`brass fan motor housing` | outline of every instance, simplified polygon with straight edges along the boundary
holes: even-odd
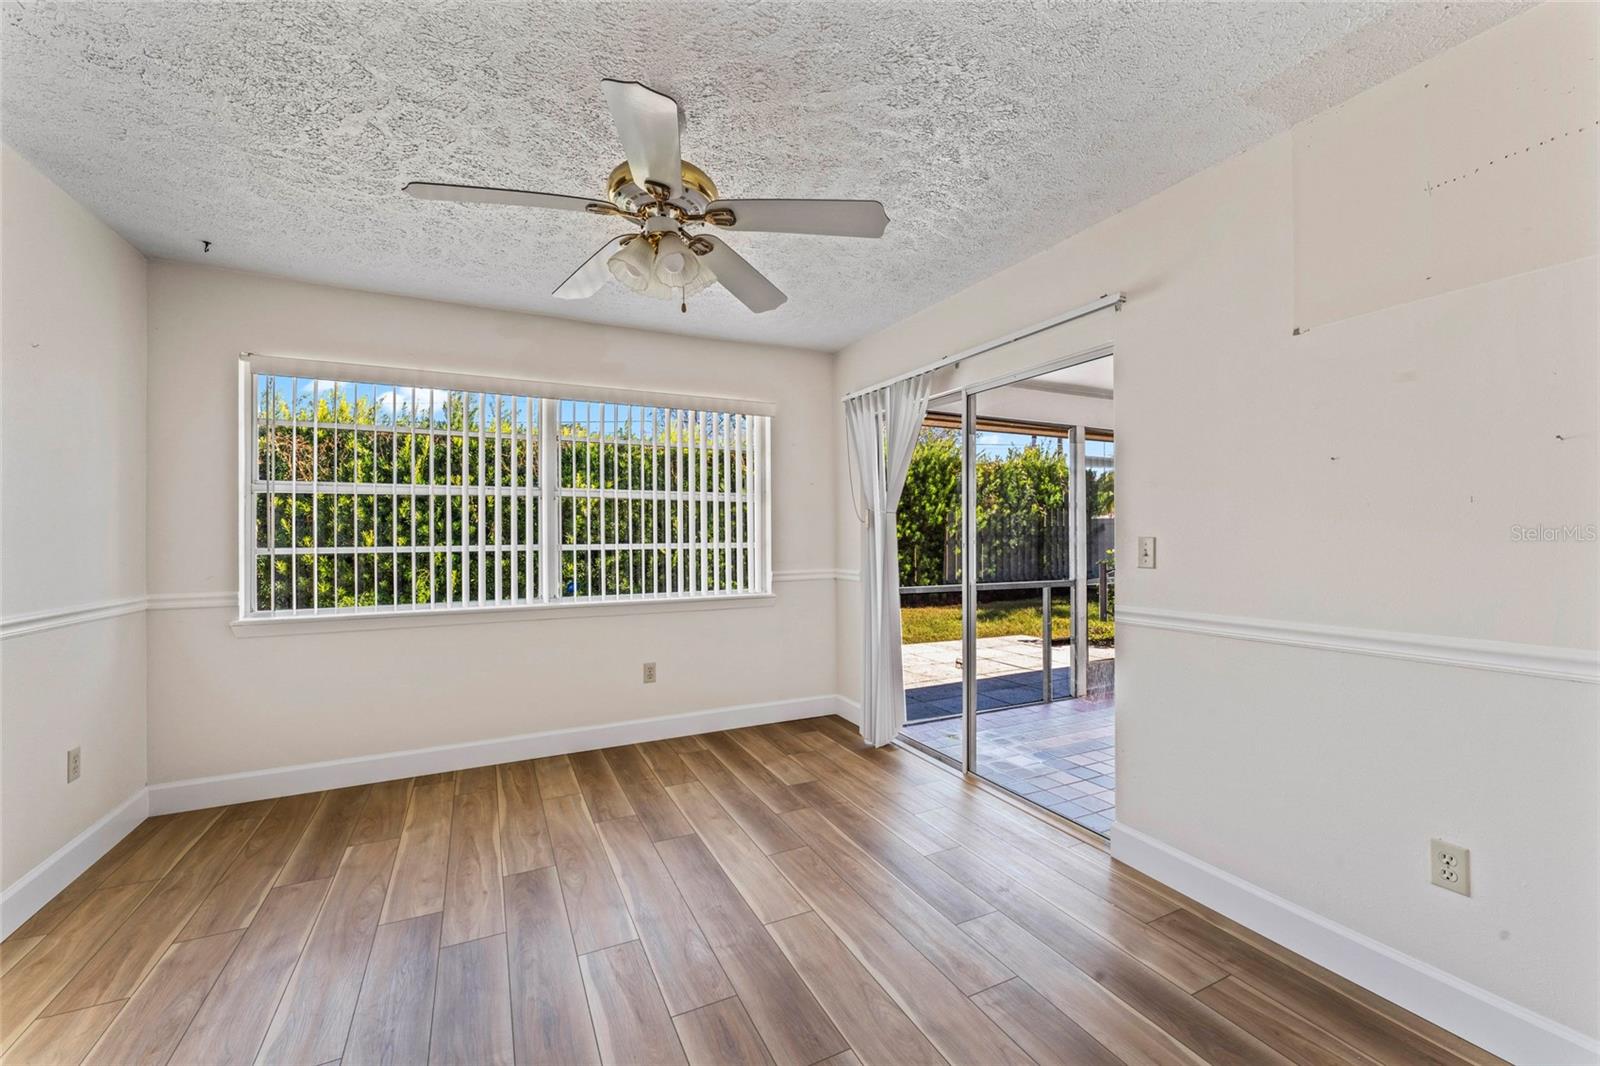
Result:
[[[638,196],[638,190],[645,188],[641,183],[635,182],[628,163],[624,161],[614,168],[607,181],[607,198],[625,213],[634,214],[640,211],[645,205]],[[692,163],[681,161],[681,181],[685,191],[703,199],[704,203],[698,206],[702,208],[718,198],[717,189],[710,176]]]

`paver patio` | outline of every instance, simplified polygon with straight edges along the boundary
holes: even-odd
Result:
[[[997,637],[978,640],[978,773],[987,779],[1104,836],[1115,819],[1114,698],[1114,648],[1090,647],[1090,697],[1042,702],[1042,651],[1039,637]],[[907,645],[903,648],[908,720],[903,734],[952,760],[961,760],[961,692],[960,641]],[[1061,666],[1052,668],[1052,687],[1055,694],[1071,692],[1071,669]],[[1058,644],[1053,650],[1057,660],[1070,658],[1070,649]]]
[[[1029,636],[980,637],[977,642],[978,707],[980,711],[1043,701],[1043,640]],[[903,645],[902,658],[908,723],[961,714],[961,641],[942,641]],[[1089,646],[1091,696],[1111,691],[1115,648]],[[1052,646],[1051,695],[1058,697],[1071,692],[1070,645],[1059,641]]]

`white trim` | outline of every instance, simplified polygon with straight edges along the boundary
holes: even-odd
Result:
[[[1116,617],[1118,624],[1201,634],[1232,639],[1278,644],[1421,662],[1438,665],[1487,670],[1591,684],[1600,683],[1600,653],[1579,649],[1251,618],[1119,605]]]
[[[858,578],[858,572],[838,569],[795,569],[797,570],[776,571],[772,574],[774,582],[835,580],[854,580]]]
[[[0,620],[0,640],[8,638],[113,618],[142,611],[146,604],[146,596],[134,596],[69,607],[25,613]]]
[[[599,445],[598,463],[602,473],[609,462],[615,476],[625,443],[634,435],[617,420],[608,434],[607,415],[616,401],[624,410],[611,412],[630,425],[645,417],[652,394],[607,393],[599,407],[598,437],[594,435],[595,398],[564,390],[542,396],[509,380],[411,371],[356,373],[364,368],[330,363],[264,359],[246,352],[239,363],[240,403],[237,594],[240,618],[234,629],[240,633],[265,621],[318,619],[317,628],[328,631],[320,619],[325,615],[348,617],[366,614],[410,618],[420,614],[456,615],[492,607],[497,618],[511,611],[591,601],[587,581],[580,595],[567,595],[559,580],[545,580],[510,607],[487,596],[487,564],[499,566],[503,549],[487,544],[483,522],[478,524],[477,543],[452,544],[447,522],[443,545],[431,541],[419,546],[436,556],[442,548],[454,568],[453,552],[460,550],[463,579],[476,571],[476,603],[460,598],[445,604],[411,602],[324,610],[320,603],[300,604],[294,595],[271,594],[272,604],[258,604],[257,575],[264,565],[271,592],[279,583],[275,561],[282,554],[299,574],[298,560],[305,555],[349,555],[359,563],[361,529],[356,528],[356,548],[275,547],[273,537],[264,548],[256,546],[259,510],[279,492],[307,490],[314,513],[319,491],[370,498],[374,509],[380,497],[393,497],[396,508],[407,492],[414,501],[423,484],[436,496],[437,481],[431,459],[427,483],[412,469],[409,482],[366,483],[357,469],[354,483],[320,482],[315,461],[307,483],[304,471],[292,471],[286,481],[274,481],[276,461],[260,472],[262,431],[277,440],[279,406],[275,383],[291,382],[296,392],[307,382],[349,379],[352,391],[422,386],[449,388],[447,405],[460,401],[467,410],[476,394],[479,416],[474,426],[462,421],[461,439],[478,442],[477,470],[456,471],[460,483],[444,495],[459,499],[463,515],[468,502],[475,498],[482,512],[488,490],[486,415],[490,395],[502,406],[508,398],[518,411],[527,406],[529,443],[536,432],[540,457],[550,458],[570,433],[556,416],[562,405],[581,406],[588,425],[584,438]],[[613,488],[570,489],[557,477],[528,478],[511,493],[530,514],[537,509],[543,518],[538,544],[524,535],[516,551],[540,550],[543,577],[556,575],[561,560],[581,558],[600,565],[599,599],[634,602],[658,598],[755,595],[770,593],[770,500],[766,442],[772,415],[746,412],[727,406],[680,407],[687,397],[660,398],[696,432],[674,442],[661,435],[659,424],[652,418],[651,455],[669,459],[687,447],[691,464],[684,471],[696,474],[689,516],[694,532],[687,542],[680,527],[676,547],[691,549],[699,571],[697,580],[668,591],[608,596],[605,575],[626,559],[629,580],[643,575],[631,549],[648,548],[657,556],[668,544],[641,543],[630,512],[625,531],[619,527],[606,536],[606,501],[612,499],[614,517],[628,504],[646,498],[669,504],[684,488],[663,489],[656,483],[647,497],[636,488],[617,488],[623,479],[613,476]],[[564,544],[556,522],[568,498],[598,500],[602,539],[574,545]],[[738,433],[749,432],[753,447],[743,492],[725,484],[713,491],[712,482],[731,482],[732,438],[736,423]],[[749,516],[735,544],[731,532],[711,521],[725,505],[740,505],[739,514]],[[407,551],[415,558],[419,544],[406,547],[377,547],[378,556],[392,555],[396,574]],[[736,575],[731,567],[741,551],[750,552],[748,580],[742,567]],[[497,500],[504,489],[498,449],[493,472]],[[361,603],[361,566],[355,568],[354,603]],[[396,437],[416,433],[395,417]],[[377,442],[381,418],[372,418],[372,431]],[[299,587],[298,579],[290,578],[285,586]],[[530,414],[538,401],[541,417]],[[365,426],[344,427],[363,434]],[[494,440],[502,439],[498,422]],[[453,475],[446,460],[447,482]],[[307,421],[301,411],[297,425]],[[542,465],[548,474],[555,466]]]
[[[574,728],[167,783],[142,788],[0,893],[0,939],[7,937],[142,822],[152,816],[365,783],[682,736],[758,724],[798,720],[834,714],[856,723],[860,717],[856,703],[841,696],[824,695]]]
[[[254,500],[248,488],[256,474],[257,451],[259,446],[255,421],[257,409],[254,378],[249,358],[242,358],[237,368],[237,391],[238,415],[236,459],[237,484],[242,487],[236,519],[236,569],[235,606],[250,602],[251,588],[256,579],[257,569],[254,552],[256,542]],[[314,384],[314,389],[320,402],[320,385]],[[269,515],[269,519],[275,523],[276,515]],[[274,464],[266,464],[270,473]]]
[[[992,391],[1029,382],[1039,377],[1110,356],[1114,354],[1115,345],[1103,343],[1067,356],[1051,359],[1027,368],[1007,372],[997,376],[966,384],[955,390],[965,395]]]
[[[231,619],[228,624],[236,637],[284,636],[300,633],[323,633],[369,631],[490,623],[603,617],[649,613],[669,613],[770,607],[776,605],[775,593],[715,593],[686,597],[590,599],[565,599],[555,602],[499,607],[457,607],[444,609],[392,610],[377,611],[359,608],[331,609],[321,615],[269,616]]]
[[[849,717],[848,702],[833,694],[689,712],[681,714],[511,736],[150,785],[150,814],[163,814],[361,784],[683,736],[752,725],[803,719],[833,714]]]
[[[142,822],[148,815],[148,791],[141,787],[120,805],[87,828],[0,893],[0,938],[7,937]]]
[[[833,713],[859,727],[860,723],[860,701],[841,695],[836,695],[832,698],[836,701],[837,707]]]
[[[1115,292],[1065,312],[994,339],[974,346],[954,354],[945,356],[893,377],[853,391],[841,397],[841,403],[930,371],[954,366],[965,360],[985,353],[1108,308],[1120,309],[1127,297],[1121,292]]]
[[[1119,822],[1111,831],[1111,856],[1329,970],[1505,1059],[1544,1066],[1600,1061],[1600,1042],[1286,900]]]
[[[229,623],[237,634],[253,636],[301,631],[329,632],[452,624],[542,619],[550,617],[552,608],[560,606],[557,615],[573,607],[589,618],[625,614],[641,609],[652,612],[691,611],[770,606],[777,597],[772,593],[731,593],[684,599],[590,601],[568,600],[549,605],[404,613],[352,613],[309,616],[234,620]],[[0,619],[0,639],[92,622],[138,612],[223,609],[238,612],[238,594],[231,592],[158,593]],[[856,571],[829,569],[800,569],[773,572],[774,583],[859,579]]]

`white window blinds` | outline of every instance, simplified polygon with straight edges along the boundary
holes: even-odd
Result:
[[[767,418],[752,415],[665,407],[563,400],[559,403],[561,565],[562,595],[576,597],[671,597],[757,590],[764,570],[764,547],[757,513],[765,466]]]
[[[653,402],[662,396],[524,382],[248,356],[242,370],[241,614],[256,617],[481,609],[598,601],[725,596],[769,591],[767,478],[770,422],[764,405],[697,397],[698,406]]]

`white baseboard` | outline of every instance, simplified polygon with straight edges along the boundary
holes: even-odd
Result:
[[[839,695],[832,697],[837,703],[837,708],[833,713],[859,727],[861,723],[860,701]]]
[[[755,725],[835,714],[855,722],[859,717],[855,704],[841,697],[826,695],[597,725],[159,784],[141,789],[0,894],[0,939],[9,935],[146,818],[151,816],[505,762]]]
[[[1600,1042],[1303,908],[1130,827],[1119,824],[1111,829],[1111,852],[1113,857],[1370,991],[1512,1062],[1547,1066],[1600,1063]]]
[[[104,816],[0,893],[0,938],[7,937],[144,820],[148,814],[148,789],[141,788],[119,806]]]
[[[696,734],[744,726],[838,714],[856,721],[850,702],[828,695],[689,712],[682,714],[535,733],[150,785],[149,814],[163,814],[393,779]]]

